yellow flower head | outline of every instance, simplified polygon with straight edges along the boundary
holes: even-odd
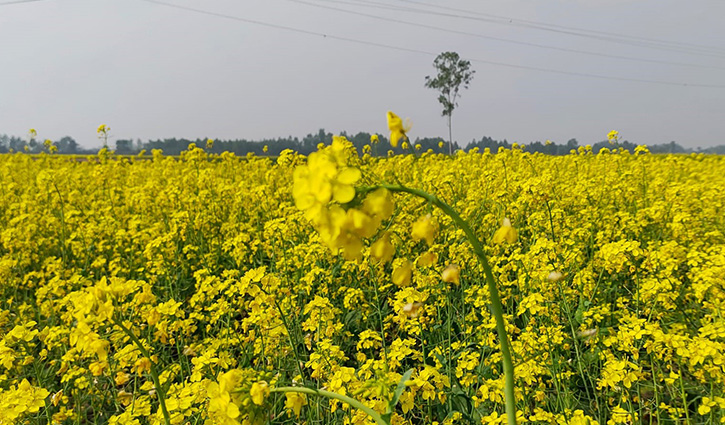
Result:
[[[399,287],[405,287],[411,285],[412,275],[412,262],[406,259],[396,259],[393,264],[392,282]]]
[[[458,284],[460,280],[460,267],[455,264],[449,264],[443,271],[441,277],[444,282]]]
[[[375,144],[379,143],[379,136],[376,134],[372,134],[370,138],[370,142],[373,144]]]
[[[386,263],[392,260],[393,256],[395,252],[395,249],[391,242],[389,233],[385,232],[376,242],[371,245],[370,250],[370,256],[379,262]]]
[[[608,133],[607,138],[610,143],[614,143],[618,141],[619,139],[619,132],[615,130],[613,130]]]
[[[412,303],[408,303],[403,306],[402,310],[404,314],[410,318],[417,318],[420,313],[421,308],[423,304],[419,302],[414,302]]]
[[[307,400],[305,395],[300,393],[288,392],[284,394],[286,398],[285,407],[293,411],[295,415],[299,418],[301,411],[302,406],[307,405]]]
[[[263,152],[265,153],[269,152],[267,151],[269,150],[267,145],[264,145],[263,148]]]
[[[403,139],[407,140],[407,136],[406,133],[410,130],[411,126],[407,119],[405,123],[394,113],[388,110],[387,117],[388,127],[390,131],[390,142],[393,147],[397,147],[399,140]]]
[[[438,260],[438,256],[435,252],[427,251],[419,256],[416,260],[416,267],[421,268],[429,267],[435,264]]]
[[[208,139],[206,143],[206,148],[209,149],[213,148],[214,142],[214,140],[212,139]]]
[[[110,127],[104,124],[101,124],[97,129],[97,133],[100,134],[104,134],[110,131]]]
[[[437,223],[432,217],[430,213],[426,215],[422,216],[412,225],[411,231],[411,235],[414,240],[417,241],[424,239],[430,247],[433,243],[438,227]]]
[[[438,147],[442,149],[445,146],[445,142],[443,141],[439,141],[438,146]]]
[[[265,381],[260,381],[253,383],[250,390],[250,394],[252,398],[253,403],[258,405],[262,405],[265,399],[270,393],[269,384]]]
[[[37,132],[36,129],[32,128],[31,128],[28,133],[31,138],[35,138],[37,136]]]
[[[493,242],[497,244],[501,244],[505,242],[510,244],[516,242],[518,238],[518,234],[516,230],[511,226],[511,222],[508,218],[504,218],[502,225],[495,233],[493,237]]]

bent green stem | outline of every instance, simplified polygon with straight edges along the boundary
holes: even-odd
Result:
[[[438,197],[423,191],[399,185],[383,184],[379,186],[392,192],[405,193],[417,196],[426,200],[438,208],[451,218],[454,222],[465,234],[483,268],[491,300],[490,307],[496,321],[496,327],[500,345],[505,381],[504,393],[508,425],[516,425],[516,406],[514,388],[514,370],[510,346],[504,320],[502,303],[490,265],[484,252],[482,244],[466,221],[450,206]]]
[[[285,393],[292,392],[316,395],[338,400],[358,409],[364,412],[368,415],[379,425],[389,425],[378,412],[356,400],[347,396],[325,390],[321,390],[304,387],[278,387],[270,390],[273,393]]]
[[[159,379],[159,374],[149,352],[135,334],[118,320],[114,318],[113,323],[121,329],[135,344],[139,349],[145,358],[149,359],[150,367],[149,375],[150,374],[158,396],[159,403],[166,425],[171,425],[170,416],[165,403],[165,391],[161,385]]]

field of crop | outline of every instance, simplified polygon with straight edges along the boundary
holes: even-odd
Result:
[[[385,158],[359,157],[343,139],[306,158],[288,151],[276,158],[209,155],[195,145],[176,159],[156,153],[141,159],[101,154],[83,161],[60,156],[0,155],[0,424],[425,424],[506,423],[504,356],[497,334],[497,317],[502,319],[513,365],[517,423],[564,424],[725,424],[725,157],[697,155],[650,155],[645,150],[592,152],[586,149],[564,157],[530,154],[519,147],[497,153],[411,154]],[[456,210],[471,227],[469,234],[454,217]],[[500,304],[490,290],[488,277],[494,279]],[[472,235],[483,243],[479,253],[471,241]]]

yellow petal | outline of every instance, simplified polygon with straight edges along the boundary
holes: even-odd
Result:
[[[518,234],[516,230],[510,225],[510,219],[506,218],[501,228],[496,231],[493,237],[493,243],[500,244],[505,242],[510,244],[516,242],[518,239]]]
[[[343,204],[352,201],[355,196],[355,190],[353,186],[344,184],[336,184],[333,188],[333,199],[337,202]]]
[[[337,177],[337,180],[339,183],[352,185],[358,181],[361,177],[361,171],[357,168],[352,167],[348,167],[340,171]]]

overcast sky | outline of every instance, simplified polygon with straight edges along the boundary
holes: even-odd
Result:
[[[185,10],[143,0],[49,0],[10,4],[0,0],[0,133],[23,136],[33,127],[41,139],[71,135],[85,147],[101,145],[94,132],[101,122],[110,126],[113,138],[266,138],[305,135],[319,130],[387,133],[385,114],[388,109],[412,120],[411,138],[448,135],[435,92],[424,87],[424,76],[434,74],[432,63],[437,52],[454,51],[471,61],[476,73],[469,89],[464,91],[453,117],[454,139],[464,145],[483,136],[522,142],[549,139],[561,144],[574,137],[582,144],[603,140],[611,129],[617,129],[624,138],[643,145],[676,141],[687,147],[706,147],[725,143],[725,1],[715,0],[341,0],[163,0],[168,3],[198,10]],[[547,72],[530,68],[603,76],[611,79]]]

